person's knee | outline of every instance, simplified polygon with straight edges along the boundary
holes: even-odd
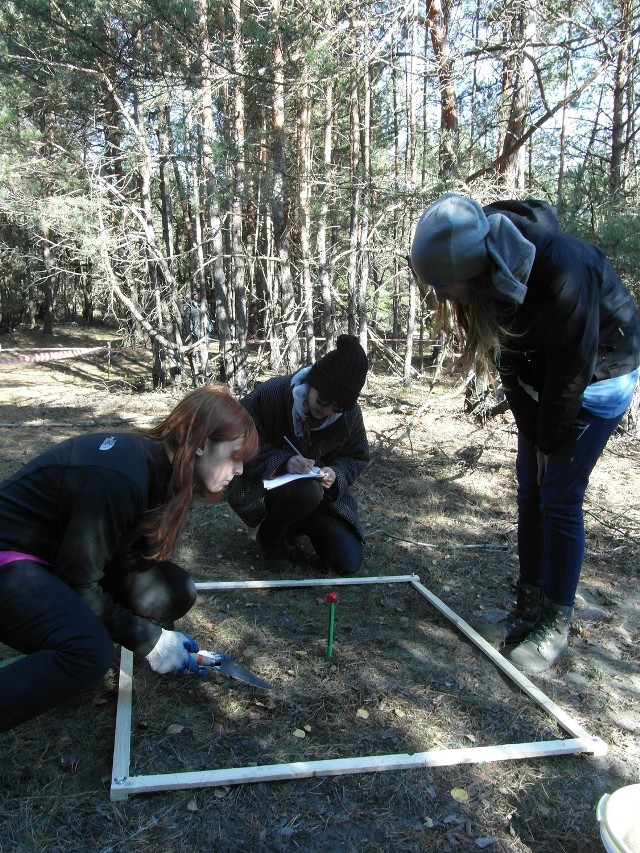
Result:
[[[86,669],[90,678],[97,682],[101,680],[111,667],[114,657],[114,645],[110,636],[107,634],[97,639],[87,656],[86,665]]]
[[[334,542],[332,547],[329,548],[321,547],[318,552],[319,554],[329,566],[333,572],[343,576],[351,576],[360,569],[363,561],[363,548],[362,544],[354,539],[346,542],[344,537],[338,542]]]
[[[586,482],[559,483],[552,482],[543,483],[540,489],[540,507],[543,515],[573,518],[581,516],[584,496],[586,488]]]
[[[290,512],[290,517],[300,519],[304,519],[317,510],[323,500],[325,492],[319,481],[312,479],[307,479],[296,482],[295,485],[294,509]]]
[[[265,503],[269,518],[285,517],[290,522],[303,519],[312,513],[322,502],[324,495],[324,490],[318,480],[309,478],[295,481],[272,491],[268,494]]]
[[[196,602],[198,593],[193,578],[187,574],[181,594],[177,603],[178,607],[181,611],[180,615],[183,615],[190,611]]]
[[[347,555],[340,554],[333,556],[329,564],[334,572],[342,576],[352,576],[359,570],[363,562],[362,555],[346,554]]]
[[[109,633],[101,623],[98,630],[78,634],[68,640],[64,645],[53,650],[59,664],[63,668],[78,690],[88,689],[94,686],[104,677],[113,663],[114,653],[114,645]]]
[[[170,600],[168,608],[171,612],[172,618],[177,619],[186,614],[193,606],[197,598],[197,590],[192,576],[184,569],[175,563],[168,562],[164,564],[167,583],[168,596]]]
[[[197,591],[193,579],[189,573],[180,566],[170,561],[156,562],[145,572],[133,572],[126,580],[126,590],[115,599],[132,610],[135,614],[152,620],[165,627],[172,627],[172,623],[181,617],[193,607],[197,597]]]
[[[296,498],[304,502],[317,505],[323,500],[324,494],[324,490],[321,484],[317,479],[302,479],[296,483],[297,489]]]

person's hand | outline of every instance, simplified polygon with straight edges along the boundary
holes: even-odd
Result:
[[[542,485],[548,461],[549,456],[544,454],[539,450],[536,451],[537,459],[537,484],[538,486]]]
[[[199,652],[199,645],[193,638],[176,631],[171,631],[163,628],[160,638],[152,650],[145,656],[150,666],[157,674],[165,674],[171,672],[181,672],[187,674],[204,674],[204,668],[199,666],[189,652]]]
[[[325,466],[320,469],[320,472],[322,475],[321,485],[326,489],[330,489],[336,479],[336,473],[331,467]]]
[[[299,455],[296,455],[289,458],[286,465],[286,469],[287,473],[298,474],[305,474],[310,472],[314,464],[315,460],[306,458]]]

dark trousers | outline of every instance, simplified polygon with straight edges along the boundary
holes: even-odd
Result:
[[[113,642],[104,624],[70,587],[42,565],[23,559],[0,568],[0,641],[27,656],[0,668],[0,732],[12,728],[95,686],[107,672],[113,660],[114,651]],[[115,600],[135,613],[166,626],[189,610],[195,600],[195,588],[189,575],[177,565],[167,562],[155,564],[148,572],[129,572],[117,582],[110,580],[108,590]]]
[[[260,527],[269,537],[286,539],[291,536],[306,535],[320,558],[335,572],[342,575],[350,575],[361,566],[363,558],[363,545],[354,528],[335,514],[323,488],[318,481],[311,479],[295,481],[268,492],[265,499],[267,518]]]
[[[521,581],[540,587],[551,601],[564,606],[573,606],[585,550],[585,538],[583,514],[583,500],[591,472],[622,416],[606,420],[583,409],[571,428],[569,435],[561,447],[549,456],[542,485],[537,486],[537,459],[535,447],[519,431],[517,460],[518,546]]]

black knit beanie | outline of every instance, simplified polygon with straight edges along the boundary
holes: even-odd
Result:
[[[365,382],[368,368],[368,359],[356,336],[344,334],[338,337],[336,349],[329,352],[313,365],[305,381],[316,390],[322,398],[327,400],[346,410],[352,409]]]

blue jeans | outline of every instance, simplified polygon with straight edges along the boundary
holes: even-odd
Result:
[[[0,641],[27,656],[0,668],[0,731],[10,729],[96,686],[112,664],[114,652],[113,642],[104,624],[71,588],[45,566],[28,560],[19,560],[0,568]],[[159,624],[166,624],[184,614],[195,601],[196,591],[190,576],[178,565],[168,562],[157,562],[148,572],[129,572],[118,578],[109,580],[109,591],[119,603]]]
[[[318,509],[290,529],[292,533],[304,534],[308,536],[314,549],[319,557],[332,570],[338,574],[345,576],[351,576],[359,569],[362,563],[364,550],[362,542],[349,525],[339,518],[324,511],[321,505]]]
[[[584,555],[585,541],[583,513],[583,499],[590,475],[608,440],[620,422],[622,415],[605,420],[582,408],[564,443],[549,456],[542,485],[537,485],[537,459],[535,447],[519,431],[517,463],[518,547],[521,581],[542,588],[547,598],[559,605],[573,606]]]

